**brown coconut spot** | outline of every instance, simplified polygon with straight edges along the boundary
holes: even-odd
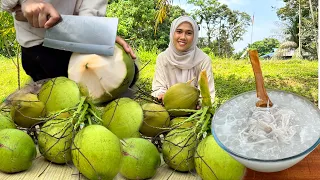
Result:
[[[138,159],[138,158],[132,155],[127,152],[123,152],[123,155],[126,156],[130,156],[136,159],[137,161]]]

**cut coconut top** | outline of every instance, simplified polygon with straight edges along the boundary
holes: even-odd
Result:
[[[68,72],[69,78],[73,80],[81,85],[85,85],[88,89],[90,97],[98,98],[102,96],[107,93],[111,96],[110,92],[120,86],[124,80],[126,76],[127,72],[126,64],[123,58],[124,58],[123,53],[125,53],[123,50],[116,46],[115,47],[114,56],[104,56],[93,54],[83,54],[73,53],[70,59]]]

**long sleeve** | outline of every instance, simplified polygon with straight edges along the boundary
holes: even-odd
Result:
[[[75,14],[77,14],[80,16],[97,16],[104,17],[106,13],[107,3],[109,1],[105,0],[78,0],[76,6],[76,10]]]
[[[164,94],[167,90],[168,89],[166,85],[165,72],[165,66],[163,65],[161,53],[157,58],[156,62],[154,78],[153,77],[152,87],[152,91],[151,95],[154,97],[158,97],[160,94]]]
[[[12,12],[12,9],[18,5],[16,4],[20,4],[24,1],[26,0],[1,0],[1,9],[5,11]]]
[[[201,63],[200,72],[204,70],[206,70],[208,78],[208,81],[210,93],[212,103],[214,102],[215,98],[215,91],[214,78],[212,68],[211,60],[209,57],[205,59],[203,63]]]

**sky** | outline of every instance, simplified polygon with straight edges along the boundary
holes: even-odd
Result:
[[[265,38],[275,37],[276,32],[280,30],[275,23],[280,21],[276,14],[276,10],[271,7],[273,6],[279,8],[284,6],[283,0],[217,0],[221,3],[228,5],[229,8],[233,10],[237,10],[248,13],[252,17],[254,14],[254,22],[253,27],[252,42],[262,40]],[[251,43],[251,38],[252,26],[247,28],[247,32],[243,35],[243,40],[239,41],[234,44],[235,52],[238,52],[244,49],[247,45]],[[195,8],[191,5],[186,3],[186,0],[173,0],[173,5],[178,5],[182,8],[188,12],[190,12]],[[205,32],[200,30],[200,36],[205,36]]]

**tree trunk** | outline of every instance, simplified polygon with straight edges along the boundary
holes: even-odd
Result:
[[[218,37],[218,54],[219,58],[221,55],[220,51],[221,53],[220,48],[220,41],[221,33],[220,35],[221,27],[221,17],[220,20],[219,28]]]
[[[301,28],[301,0],[299,0],[299,48],[298,46],[299,50],[298,48],[298,54],[299,58],[302,57],[302,40],[301,35],[302,37]]]
[[[209,28],[209,22],[206,22],[207,27],[207,31],[208,43],[209,47],[212,48],[211,45],[211,40]]]
[[[315,20],[313,9],[312,4],[312,0],[309,0],[310,12],[312,17],[313,23],[316,23]]]

